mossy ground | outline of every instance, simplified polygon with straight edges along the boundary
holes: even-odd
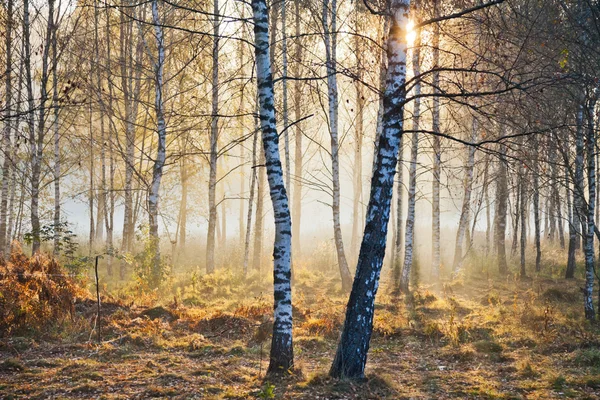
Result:
[[[374,332],[369,355],[366,380],[360,382],[330,379],[327,375],[342,322],[346,297],[339,289],[335,274],[317,274],[299,271],[295,276],[294,309],[296,369],[283,378],[267,380],[264,375],[268,363],[271,310],[269,283],[252,276],[246,284],[225,273],[173,289],[168,301],[129,296],[122,290],[120,299],[106,298],[101,324],[102,342],[98,344],[90,331],[94,318],[94,302],[89,301],[76,305],[77,316],[73,326],[5,338],[0,343],[0,398],[102,398],[106,399],[145,398],[195,398],[218,399],[272,398],[289,399],[444,399],[448,398],[499,399],[600,398],[600,331],[583,320],[580,282],[537,278],[525,281],[509,278],[490,280],[479,277],[448,283],[439,288],[424,285],[408,296],[396,296],[383,284],[377,299]]]

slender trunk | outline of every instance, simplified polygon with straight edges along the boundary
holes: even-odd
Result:
[[[403,155],[404,149],[403,147],[404,135],[401,135],[399,144],[397,172],[398,175],[396,187],[396,219],[395,224],[396,226],[394,240],[393,278],[393,284],[398,287],[400,285],[402,266],[402,260],[403,224],[403,213],[404,207],[403,203],[404,191],[404,162]]]
[[[294,180],[292,204],[292,236],[294,257],[299,257],[301,253],[301,246],[300,233],[302,210],[302,185],[303,163],[303,138],[302,127],[300,123],[296,122],[294,129],[295,139],[294,172]],[[294,77],[299,78],[301,77],[300,67],[303,54],[302,48],[300,23],[301,21],[300,0],[294,0],[295,16],[294,73]],[[301,113],[302,95],[302,82],[297,79],[294,83],[293,102],[295,121],[299,121],[302,117]]]
[[[595,277],[594,229],[595,225],[594,221],[596,194],[596,168],[595,163],[596,141],[594,122],[595,107],[598,91],[596,90],[592,98],[588,100],[587,111],[587,121],[588,125],[586,141],[587,141],[587,166],[588,188],[587,226],[584,246],[586,275],[585,276],[584,303],[585,317],[589,320],[595,320],[595,311],[593,301],[593,288]]]
[[[489,193],[489,180],[490,158],[489,153],[486,157],[485,169],[484,174],[484,197],[486,213],[486,223],[485,246],[485,258],[489,257],[491,249],[491,236],[492,232],[491,219],[491,207]]]
[[[158,4],[158,0],[152,0],[152,16],[155,34],[157,49],[157,55],[154,67],[155,71],[155,104],[154,104],[157,127],[156,126],[158,136],[156,157],[153,168],[152,180],[148,197],[149,232],[151,248],[153,252],[153,259],[151,275],[151,285],[156,288],[160,283],[162,276],[160,257],[160,250],[158,230],[158,218],[159,194],[161,181],[166,158],[166,125],[164,116],[163,93],[164,85],[163,81],[165,56],[164,39],[163,31],[159,16]]]
[[[266,161],[268,180],[275,218],[275,238],[273,254],[274,262],[273,276],[274,280],[274,320],[269,368],[268,373],[285,373],[294,366],[293,351],[292,324],[291,262],[291,220],[280,157],[274,105],[274,94],[269,53],[269,30],[268,15],[265,0],[253,0],[255,44],[257,83],[258,87],[260,116],[263,145]]]
[[[576,117],[576,151],[575,162],[574,185],[573,189],[574,193],[573,197],[574,215],[574,224],[576,231],[576,248],[579,249],[581,245],[582,232],[586,232],[585,223],[585,217],[586,213],[584,210],[585,199],[584,198],[584,130],[583,126],[584,108],[583,101],[579,106]]]
[[[508,176],[507,166],[507,162],[505,154],[506,148],[502,145],[500,145],[499,153],[499,161],[496,182],[496,215],[494,233],[496,246],[498,267],[499,272],[502,276],[508,274],[508,269],[506,255],[506,246],[505,244],[506,230],[508,189],[507,174]]]
[[[215,235],[218,222],[217,217],[216,191],[217,179],[218,143],[218,123],[219,101],[219,32],[220,28],[219,9],[219,4],[218,0],[214,0],[213,37],[212,62],[212,110],[210,134],[210,157],[209,188],[208,192],[209,212],[209,217],[207,239],[206,273],[212,273],[215,269]]]
[[[95,194],[94,177],[94,142],[93,135],[94,131],[93,126],[93,111],[90,102],[89,113],[89,148],[88,148],[90,159],[89,169],[90,173],[89,178],[88,201],[89,213],[89,228],[88,255],[91,256],[93,251],[95,233],[94,214],[94,198]]]
[[[30,205],[32,232],[33,237],[32,246],[32,254],[37,253],[40,249],[39,188],[40,190],[42,161],[44,146],[46,115],[46,103],[48,99],[49,55],[50,44],[53,28],[55,0],[48,0],[48,15],[46,29],[46,34],[43,45],[42,58],[42,68],[40,82],[40,101],[38,115],[38,120],[37,137],[33,129],[33,115],[31,117],[30,127],[31,165],[32,170],[31,181],[31,207]],[[33,114],[33,99],[31,70],[30,59],[30,48],[29,37],[26,40],[26,66],[28,78],[28,94],[30,98],[30,112]],[[24,0],[24,27],[23,36],[30,36],[29,5],[29,0]]]
[[[342,290],[346,292],[351,289],[352,279],[348,266],[345,254],[340,219],[340,192],[339,159],[338,118],[338,93],[336,72],[337,64],[337,59],[336,55],[337,51],[337,0],[332,0],[330,10],[329,0],[323,0],[323,9],[322,20],[324,31],[324,36],[327,64],[327,76],[329,107],[329,124],[331,151],[332,171],[332,193],[333,197],[332,202],[334,237],[336,248],[338,267],[340,272],[342,284]],[[328,14],[331,14],[331,29],[328,20]]]
[[[105,109],[103,99],[100,98],[100,133],[101,137],[100,142],[100,156],[101,168],[100,189],[98,193],[98,202],[96,224],[96,241],[102,241],[104,235],[104,231],[106,207],[106,157],[105,134]],[[102,83],[100,63],[100,58],[99,15],[99,10],[98,1],[94,0],[94,52],[95,59],[94,61],[96,73],[96,89],[100,97],[103,89]],[[54,142],[58,151],[58,136]]]
[[[519,216],[521,197],[521,190],[520,190],[522,182],[517,178],[517,183],[515,188],[515,193],[514,212],[511,212],[512,226],[513,224],[512,235],[511,258],[515,257],[517,249],[518,243]]]
[[[468,231],[468,227],[471,205],[471,199],[473,180],[473,176],[475,157],[475,152],[476,148],[473,146],[469,146],[467,150],[468,152],[465,170],[463,202],[456,239],[453,266],[453,274],[455,275],[461,270],[463,261],[463,241],[465,236],[465,232]],[[479,124],[476,118],[473,118],[472,125],[471,136],[470,140],[472,144],[475,142],[478,136]]]
[[[362,180],[362,152],[364,129],[364,120],[365,96],[362,83],[364,74],[364,67],[362,63],[362,52],[361,39],[357,34],[354,38],[354,50],[356,59],[357,77],[354,83],[355,87],[356,105],[357,109],[354,142],[353,186],[352,234],[351,239],[351,256],[354,261],[358,255],[360,229],[362,224],[361,219],[363,185]],[[359,2],[355,2],[355,30],[357,33],[361,32],[362,26],[360,23],[360,12]]]
[[[432,274],[433,281],[439,281],[441,265],[441,247],[440,240],[441,236],[440,219],[440,193],[441,171],[441,141],[439,136],[434,135],[432,139],[433,160],[432,171]],[[432,130],[436,133],[441,133],[440,124],[440,98],[437,96],[440,92],[440,73],[436,70],[433,74],[432,80],[434,93],[432,111]],[[440,29],[439,24],[434,24],[433,29],[432,49],[433,57],[433,68],[438,68],[440,65],[439,51]],[[433,0],[434,14],[434,19],[440,16],[439,4],[438,0]]]
[[[133,73],[133,39],[132,30],[133,24],[132,19],[125,14],[129,10],[127,0],[121,0],[121,6],[125,11],[120,14],[120,52],[121,82],[125,114],[125,177],[123,227],[121,249],[122,252],[129,252],[133,250],[133,242],[134,224],[133,215],[134,211],[133,204],[133,184],[135,145],[135,110],[136,96],[132,85]],[[124,279],[126,270],[126,263],[122,261],[120,267],[120,280]]]
[[[7,0],[6,4],[5,43],[6,70],[5,71],[5,102],[4,100],[5,116],[4,127],[2,139],[2,143],[4,154],[4,158],[2,166],[2,180],[0,204],[0,255],[3,255],[8,246],[9,239],[7,235],[7,228],[9,184],[11,172],[10,170],[11,162],[11,138],[13,123],[11,115],[12,111],[12,71],[13,67],[12,62],[12,41],[13,13],[13,0]]]
[[[265,174],[262,169],[265,164],[265,155],[261,145],[260,150],[259,163],[260,167],[256,172],[258,176],[257,197],[256,220],[254,232],[253,255],[253,269],[261,272],[263,240],[264,206],[264,198]]]
[[[563,151],[562,151],[564,163],[565,192],[567,200],[568,221],[569,233],[568,252],[567,265],[565,273],[565,279],[573,279],[576,266],[577,235],[576,211],[574,208],[574,190],[571,192],[570,178],[569,173],[570,165],[567,151],[569,144],[565,143]]]
[[[286,4],[286,0],[281,0],[282,50],[282,94],[283,110],[282,114],[283,118],[283,127],[285,166],[285,180],[287,188],[291,188],[291,169],[289,136],[288,129],[289,123],[288,100],[288,86],[287,82],[288,70],[288,54],[286,26],[287,22]]]
[[[418,79],[414,86],[414,95],[416,99],[413,102],[413,113],[412,126],[413,132],[412,136],[410,169],[409,171],[408,206],[405,235],[405,246],[403,267],[399,285],[401,291],[408,292],[410,275],[413,261],[415,214],[416,198],[417,168],[418,146],[419,137],[420,105],[421,83]],[[418,77],[420,74],[420,32],[417,30],[415,43],[412,52],[412,62],[413,76]]]
[[[535,239],[534,237],[536,252],[535,271],[540,273],[541,269],[541,234],[539,204],[539,176],[540,172],[539,163],[539,158],[536,154],[534,163],[533,180],[533,201],[534,221]],[[534,149],[538,148],[537,144],[538,142],[536,136],[533,137]],[[559,185],[558,176],[556,178],[552,183],[557,186]],[[563,239],[563,246],[564,244],[564,237]]]
[[[527,239],[526,218],[528,210],[527,193],[527,175],[524,170],[522,163],[521,162],[520,168],[519,179],[521,180],[520,187],[521,194],[520,195],[521,199],[520,212],[519,212],[521,232],[520,239],[520,277],[525,279],[526,275],[526,245]]]
[[[248,209],[246,226],[244,250],[243,271],[245,278],[248,274],[248,270],[250,247],[250,241],[252,221],[252,217],[255,193],[256,179],[257,146],[259,127],[258,115],[255,119],[255,124],[256,130],[253,136],[252,155],[252,164],[251,173],[252,171],[250,186],[250,192],[248,202]]]
[[[187,237],[187,217],[188,185],[187,157],[183,156],[181,160],[180,168],[181,190],[181,196],[178,221],[179,221],[177,244],[180,252],[185,252],[186,241]]]
[[[112,114],[113,99],[113,87],[110,81],[108,83],[108,90],[109,94],[107,111],[108,123],[108,138],[107,142],[109,162],[109,181],[108,198],[105,197],[104,205],[106,209],[104,213],[105,218],[106,238],[107,262],[107,272],[109,276],[113,276],[113,255],[114,251],[113,246],[114,218],[115,197],[114,186],[114,180],[115,170],[113,152],[113,141],[114,134]],[[111,71],[111,44],[110,17],[108,7],[105,8],[106,20],[105,28],[106,30],[106,56],[107,70]]]
[[[53,127],[54,141],[54,229],[54,255],[56,256],[60,250],[60,242],[62,234],[61,213],[61,203],[60,180],[61,171],[60,146],[58,92],[58,65],[57,36],[58,26],[54,24],[52,32],[52,36],[53,78],[53,87],[52,106],[54,113]]]
[[[17,188],[19,188],[21,195],[21,200],[18,207],[20,213],[22,202],[22,197],[24,190],[23,182],[18,178],[17,173],[21,163],[18,156],[19,150],[17,145],[11,145],[11,159],[12,157],[11,167],[8,171],[10,176],[10,181],[14,188],[11,192],[8,208],[8,221],[6,231],[6,245],[4,249],[0,249],[0,251],[5,251],[7,255],[11,252],[13,240],[19,239],[20,236],[13,237],[13,233],[16,233],[15,218],[17,221],[15,213],[15,201]],[[18,85],[16,92],[17,96],[14,110],[16,115],[14,122],[15,132],[20,126],[22,103],[22,97],[24,81],[24,57],[20,57]],[[26,41],[21,39],[21,54],[25,54],[24,46]],[[17,139],[15,134],[15,144]],[[20,169],[25,171],[25,168]]]

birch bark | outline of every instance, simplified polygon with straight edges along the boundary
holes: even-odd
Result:
[[[351,294],[346,309],[345,321],[333,363],[330,370],[330,375],[336,377],[363,378],[373,325],[374,302],[379,284],[379,278],[385,253],[387,231],[390,214],[390,209],[400,141],[403,129],[403,113],[406,96],[406,31],[408,24],[410,0],[391,0],[391,10],[393,14],[387,45],[388,63],[384,96],[383,129],[379,141],[366,217],[366,223]]]
[[[269,26],[267,6],[265,0],[253,0],[252,5],[254,21],[256,67],[262,139],[266,162],[267,175],[274,212],[275,226],[275,237],[273,254],[274,262],[273,276],[274,280],[274,321],[269,368],[268,373],[284,373],[293,367],[291,270],[291,219],[279,150],[279,138],[277,133],[274,103],[274,93],[269,52]]]

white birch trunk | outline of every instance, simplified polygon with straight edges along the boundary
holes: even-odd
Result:
[[[406,38],[410,0],[392,0],[391,5],[393,16],[388,39],[388,65],[384,97],[383,128],[377,148],[376,166],[371,181],[370,197],[366,215],[366,223],[353,285],[346,311],[345,321],[333,363],[329,374],[334,377],[363,378],[373,325],[374,303],[385,253],[387,231],[400,141],[403,129],[403,109],[406,98],[406,53],[407,47]]]
[[[216,195],[218,155],[218,134],[219,91],[219,51],[220,35],[219,0],[213,0],[213,38],[212,61],[212,109],[210,135],[209,178],[208,198],[209,208],[209,215],[207,239],[206,272],[211,274],[215,269],[215,246],[217,223],[217,212]]]
[[[163,95],[164,83],[164,67],[165,57],[164,36],[159,15],[158,4],[158,0],[152,0],[152,21],[154,26],[157,50],[157,55],[154,67],[155,71],[155,102],[154,104],[157,127],[157,151],[153,169],[152,180],[148,197],[149,232],[153,257],[153,261],[151,275],[151,281],[154,286],[159,286],[161,278],[161,265],[158,226],[159,193],[166,157],[166,125],[164,115]]]
[[[285,373],[293,367],[292,310],[291,275],[291,219],[279,150],[279,141],[276,125],[273,83],[269,53],[269,27],[267,7],[265,0],[253,0],[252,5],[254,21],[256,67],[262,139],[266,162],[267,175],[274,212],[275,226],[275,238],[273,254],[274,262],[273,276],[274,280],[274,320],[270,360],[268,373]]]
[[[420,111],[421,102],[420,98],[421,90],[421,84],[419,79],[415,82],[413,95],[416,97],[413,103],[413,108],[411,154],[409,173],[409,181],[407,205],[408,205],[406,221],[404,259],[401,277],[399,287],[401,291],[408,292],[410,275],[414,256],[413,252],[414,242],[415,213],[416,199],[417,169],[418,145],[419,140],[420,118]],[[415,43],[412,52],[412,60],[413,76],[420,76],[420,33],[417,29]]]
[[[4,154],[4,158],[2,166],[2,180],[0,204],[0,255],[4,254],[9,246],[9,237],[7,233],[8,204],[9,194],[9,184],[11,173],[10,169],[11,163],[11,147],[12,149],[11,139],[13,124],[11,113],[13,112],[12,95],[12,71],[13,67],[12,50],[12,28],[14,23],[13,18],[13,0],[8,0],[6,5],[5,42],[6,47],[5,50],[6,66],[5,75],[5,99],[4,103],[5,113],[4,128],[2,138],[2,143]]]
[[[329,0],[324,0],[322,20],[324,31],[324,39],[326,52],[327,70],[328,97],[329,103],[329,124],[331,151],[332,169],[332,205],[333,217],[334,239],[336,247],[338,266],[341,277],[343,291],[349,291],[352,285],[352,281],[345,254],[340,219],[340,192],[339,159],[338,118],[338,93],[336,72],[337,64],[337,59],[336,55],[337,51],[337,0],[332,0],[330,9],[329,4]],[[329,27],[328,16],[331,12],[331,28]]]
[[[596,202],[596,172],[595,163],[596,141],[596,136],[594,119],[595,115],[595,106],[598,94],[598,89],[596,89],[588,101],[587,112],[588,127],[586,140],[587,144],[587,160],[588,194],[587,221],[584,246],[585,268],[584,307],[586,320],[595,320],[595,311],[593,301],[593,289],[595,277],[594,231],[595,225],[594,217]]]

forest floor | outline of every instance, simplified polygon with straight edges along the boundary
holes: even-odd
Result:
[[[134,298],[104,298],[101,325],[102,341],[98,344],[90,331],[95,315],[95,302],[90,299],[76,304],[76,319],[43,333],[14,336],[0,340],[0,397],[5,399],[90,398],[116,399],[175,398],[237,399],[258,398],[300,399],[442,399],[450,398],[531,399],[565,398],[600,399],[600,329],[583,322],[581,282],[547,279],[518,280],[510,278],[497,282],[482,277],[448,283],[438,292],[424,286],[409,296],[392,296],[384,285],[378,294],[374,327],[367,368],[367,378],[362,382],[329,379],[327,375],[342,322],[346,297],[335,288],[335,275],[299,272],[294,289],[294,329],[296,369],[282,378],[269,381],[264,376],[268,361],[272,308],[267,284],[244,285],[228,282],[226,277],[196,283],[194,288],[180,287],[170,301],[142,305]]]

